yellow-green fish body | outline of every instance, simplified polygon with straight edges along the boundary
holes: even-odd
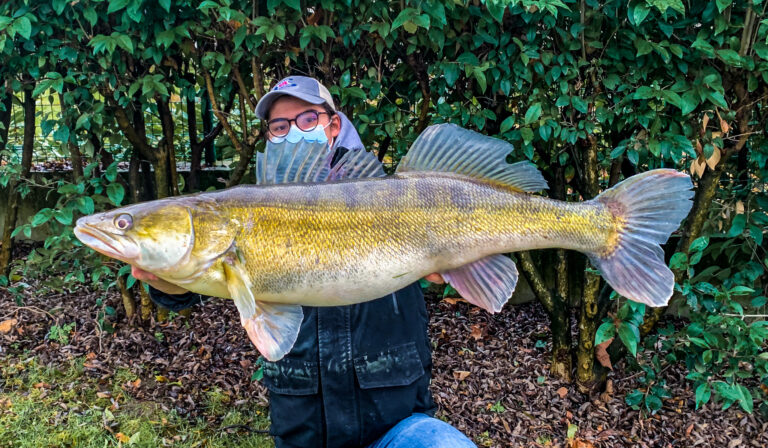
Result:
[[[490,311],[498,312],[514,290],[519,275],[511,259],[501,254],[523,250],[557,247],[585,252],[616,291],[630,299],[656,306],[665,304],[672,293],[674,281],[660,247],[688,213],[692,194],[690,177],[672,170],[654,170],[628,179],[589,202],[569,203],[527,194],[547,187],[540,173],[529,163],[506,164],[505,157],[512,149],[510,144],[450,125],[431,126],[418,138],[394,175],[385,178],[380,165],[372,154],[357,150],[347,154],[331,169],[331,156],[323,146],[304,143],[271,145],[257,159],[258,185],[153,201],[82,218],[75,229],[76,236],[96,250],[137,266],[165,280],[197,293],[234,299],[249,337],[268,360],[279,359],[292,348],[303,316],[300,305],[321,306],[344,305],[377,299],[434,272],[440,273],[465,299]]]

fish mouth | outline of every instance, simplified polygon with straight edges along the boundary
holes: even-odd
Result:
[[[109,257],[118,259],[129,263],[139,255],[135,245],[129,238],[123,235],[119,235],[119,239],[114,235],[89,224],[79,219],[73,233],[84,244],[90,247],[94,250]]]

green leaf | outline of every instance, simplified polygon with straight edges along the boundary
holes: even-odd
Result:
[[[647,5],[647,4],[640,0],[635,6],[632,11],[632,16],[635,27],[641,24],[647,16],[649,14],[650,10]]]
[[[107,186],[107,195],[112,203],[116,206],[120,206],[124,197],[125,193],[124,189],[122,185],[118,183],[112,183]]]
[[[726,236],[730,238],[734,237],[739,236],[743,233],[745,227],[746,221],[746,214],[737,214],[732,221],[731,226]]]
[[[159,3],[162,8],[165,9],[166,12],[170,12],[171,0],[159,0]]]
[[[95,25],[97,23],[98,19],[98,15],[95,10],[92,6],[87,6],[83,12],[83,14],[86,19],[91,26]]]
[[[636,389],[626,395],[625,401],[628,405],[633,407],[639,405],[643,401],[644,395],[641,391]]]
[[[733,393],[736,397],[739,403],[743,410],[751,414],[753,411],[753,399],[752,395],[748,389],[744,386],[739,384],[733,384],[732,387]]]
[[[515,116],[509,116],[503,120],[500,126],[500,133],[504,133],[510,130],[514,126],[515,120]]]
[[[623,321],[619,326],[618,332],[621,340],[628,349],[633,356],[636,356],[637,350],[637,346],[640,338],[638,329],[636,326],[629,324]]]
[[[707,93],[707,98],[713,103],[718,106],[722,108],[728,108],[728,106],[726,102],[722,93],[715,91],[711,91]]]
[[[54,215],[55,219],[62,224],[67,225],[71,225],[73,218],[73,212],[71,208],[64,208],[57,211]]]
[[[16,32],[27,40],[31,37],[32,26],[30,20],[26,16],[22,16],[15,21],[13,26]]]
[[[719,12],[721,13],[727,8],[731,5],[733,0],[716,0],[716,4]]]
[[[602,343],[615,337],[616,327],[612,321],[602,323],[596,332],[595,340],[594,344],[598,345]]]
[[[653,88],[646,86],[640,86],[636,91],[634,95],[634,99],[648,99],[656,97],[656,92]]]
[[[655,7],[662,13],[666,13],[667,9],[671,8],[677,11],[684,16],[685,10],[682,0],[646,0],[647,4]]]
[[[634,42],[637,52],[636,56],[638,57],[649,54],[653,51],[653,47],[648,41],[641,39],[636,39]]]
[[[707,247],[709,243],[709,236],[703,236],[694,240],[691,244],[689,248],[689,252],[694,252],[701,251]]]
[[[585,113],[585,115],[588,111],[588,104],[585,100],[580,97],[576,96],[575,96],[571,98],[571,102],[574,108],[580,112]]]
[[[687,115],[696,109],[700,101],[699,96],[695,91],[689,90],[682,95],[681,100],[681,111],[683,115]]]
[[[542,108],[540,103],[535,103],[529,107],[525,115],[524,122],[525,124],[529,124],[538,120],[542,114]]]
[[[53,0],[52,5],[53,8],[57,15],[61,15],[67,3],[67,0]]]
[[[520,131],[522,137],[525,144],[526,144],[530,143],[533,139],[534,138],[534,134],[532,130],[531,129],[526,127],[527,128],[521,128]]]
[[[716,55],[729,65],[739,67],[737,66],[741,66],[741,57],[736,51],[728,49],[716,50]]]
[[[711,389],[709,383],[702,383],[696,388],[695,395],[695,408],[698,410],[701,405],[706,404],[709,400],[711,396]]]
[[[113,13],[122,9],[126,7],[130,2],[130,0],[109,0],[108,2],[109,4],[107,12],[108,14]]]
[[[44,208],[34,215],[31,221],[31,225],[34,227],[37,227],[49,221],[53,216],[53,210],[49,208]]]

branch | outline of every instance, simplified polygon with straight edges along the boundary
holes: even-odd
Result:
[[[554,300],[549,290],[546,286],[543,279],[537,269],[529,251],[525,251],[518,253],[521,271],[526,278],[538,300],[539,300],[546,309],[549,314],[553,314],[555,307]]]
[[[256,108],[256,104],[251,96],[246,89],[245,85],[242,78],[237,65],[230,62],[233,70],[233,74],[239,88],[241,96],[246,100],[251,110],[255,112]]]
[[[214,91],[213,82],[209,72],[204,68],[201,69],[205,80],[208,94],[214,114],[226,131],[236,150],[241,154],[244,152],[244,146],[240,139],[237,136],[227,119],[219,108]]]
[[[115,116],[119,127],[131,144],[140,151],[143,157],[152,162],[156,161],[157,156],[154,149],[149,145],[145,139],[141,138],[131,123],[123,107],[113,102],[115,110]]]

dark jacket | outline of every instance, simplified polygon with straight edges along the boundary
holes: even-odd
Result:
[[[389,296],[360,304],[337,307],[303,307],[304,319],[297,341],[289,354],[278,362],[264,362],[264,383],[270,391],[271,432],[278,447],[354,447],[367,445],[381,436],[398,422],[416,412],[434,415],[435,407],[429,389],[431,374],[431,359],[427,327],[428,320],[423,296],[419,284],[413,284]],[[179,310],[184,296],[170,296],[150,288],[152,300]],[[199,302],[199,296],[190,293],[191,303]]]

